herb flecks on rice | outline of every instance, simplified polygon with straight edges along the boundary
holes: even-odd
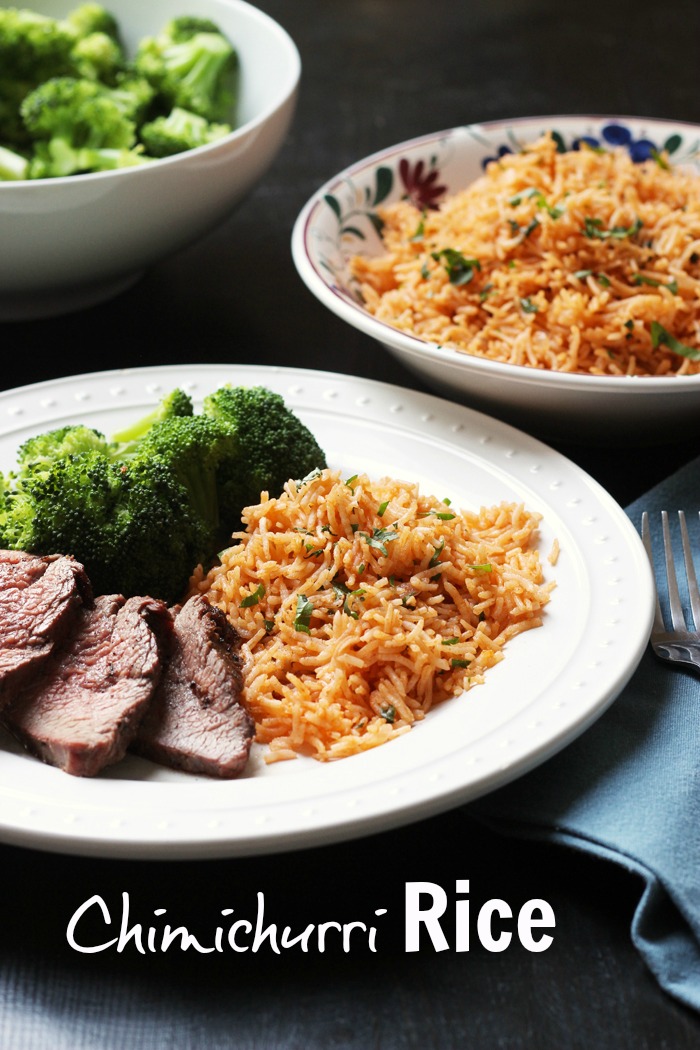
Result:
[[[700,177],[673,169],[661,158],[636,165],[623,150],[582,149],[558,153],[554,140],[547,135],[522,153],[503,156],[469,187],[444,201],[438,209],[420,212],[407,200],[380,209],[385,254],[375,258],[355,257],[351,264],[368,310],[380,320],[427,341],[493,360],[551,370],[607,375],[679,375],[700,373]]]
[[[257,740],[270,744],[268,761],[306,754],[321,760],[336,759],[371,748],[407,731],[436,704],[482,681],[484,672],[502,658],[504,643],[520,632],[538,626],[552,586],[544,581],[536,540],[539,516],[513,503],[471,512],[456,511],[448,502],[419,494],[418,486],[386,478],[374,484],[363,474],[347,479],[327,469],[306,482],[289,482],[279,499],[267,499],[243,512],[246,531],[233,536],[238,543],[221,554],[221,563],[192,585],[223,610],[244,640],[244,699],[257,724]]]

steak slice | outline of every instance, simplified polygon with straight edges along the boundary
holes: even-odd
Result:
[[[231,779],[241,773],[247,761],[254,733],[254,722],[241,703],[242,677],[239,653],[240,638],[222,611],[200,596],[193,596],[174,614],[174,642],[160,683],[131,749],[158,763],[190,772]]]
[[[38,672],[53,650],[72,630],[84,605],[92,602],[91,588],[83,566],[70,556],[55,555],[43,557],[20,551],[0,550],[0,707],[9,701]]]
[[[123,757],[151,698],[161,673],[161,663],[157,630],[160,634],[164,622],[169,630],[169,613],[164,603],[145,597],[126,598],[115,595],[97,597],[92,608],[82,610],[76,630],[53,654],[38,674],[0,716],[8,729],[31,753],[73,775],[92,776]]]

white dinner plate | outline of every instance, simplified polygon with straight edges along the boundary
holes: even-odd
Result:
[[[264,385],[280,393],[314,432],[334,468],[417,481],[423,491],[467,508],[515,500],[542,514],[540,547],[547,576],[557,583],[542,626],[510,641],[504,661],[487,672],[485,683],[442,704],[408,734],[368,752],[324,765],[307,758],[267,765],[258,744],[242,779],[223,782],[169,770],[132,756],[93,779],[74,778],[23,753],[9,736],[0,735],[0,839],[25,846],[78,854],[150,858],[227,856],[279,851],[350,838],[416,820],[473,799],[533,768],[584,731],[617,696],[641,658],[650,630],[654,592],[648,562],[634,528],[620,507],[594,480],[560,454],[524,434],[475,411],[419,392],[339,374],[260,366],[188,365],[96,373],[28,386],[0,394],[0,469],[11,469],[19,443],[35,433],[71,422],[84,422],[108,434],[137,418],[174,386],[184,386],[197,402],[223,382]],[[546,559],[556,538],[562,551],[554,567]]]

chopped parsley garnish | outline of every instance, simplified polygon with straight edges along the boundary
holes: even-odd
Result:
[[[371,548],[379,550],[385,557],[388,553],[385,544],[397,538],[398,534],[398,530],[396,524],[380,529],[374,529],[371,535],[361,531],[359,535],[363,537]]]
[[[385,720],[391,724],[395,723],[396,717],[396,711],[393,705],[387,705],[380,708],[380,714]]]
[[[430,277],[430,271],[427,263],[424,263],[421,268],[420,272],[421,276],[424,280],[428,280]]]
[[[458,644],[460,640],[459,637],[453,637],[442,640],[441,644],[445,646]]]
[[[673,352],[686,357],[691,360],[700,360],[700,349],[687,346],[679,341],[658,322],[652,320],[650,328],[652,347],[655,349],[661,345],[665,346]]]
[[[492,571],[492,567],[491,563],[484,563],[482,564],[475,564],[467,566],[470,569],[475,572],[486,573]]]
[[[425,212],[423,212],[421,219],[414,234],[410,237],[411,242],[418,242],[424,240],[425,230]]]
[[[313,604],[306,595],[300,593],[297,597],[296,615],[293,626],[295,630],[305,633],[310,634],[310,621],[314,608]]]
[[[533,303],[529,297],[519,299],[522,310],[526,313],[533,314],[538,312],[539,309],[536,303]]]
[[[443,512],[437,511],[428,511],[424,512],[420,512],[417,516],[419,518],[423,518],[433,516],[440,520],[447,521],[452,520],[456,517],[455,513],[448,511]],[[449,506],[449,501],[442,501],[448,504]]]
[[[450,283],[456,286],[463,286],[472,280],[476,271],[480,271],[481,267],[480,262],[476,259],[467,258],[455,249],[448,248],[430,254],[436,262],[442,262],[447,273]]]
[[[454,668],[465,668],[470,665],[470,661],[465,659],[453,658],[451,661],[451,666]]]
[[[264,619],[263,622],[266,632],[269,633],[274,629],[275,624],[275,620]]]
[[[436,546],[433,554],[428,565],[429,568],[432,568],[439,564],[439,557],[444,549],[445,545],[445,540],[443,539],[441,543]]]
[[[352,608],[352,599],[358,596],[362,601],[365,592],[363,588],[359,588],[351,591],[346,585],[342,583],[332,582],[331,586],[336,595],[342,602],[342,612],[354,619],[358,619],[359,613]]]
[[[572,275],[578,279],[583,280],[590,276],[594,276],[595,278],[602,287],[609,287],[611,283],[609,278],[605,274],[601,273],[595,274],[593,270],[589,269],[578,270]]]
[[[386,500],[380,504],[377,510],[377,516],[382,517],[386,510],[389,504],[390,500]]]
[[[529,224],[524,228],[522,235],[522,240],[527,239],[530,235],[540,224],[539,220],[537,218],[533,218]]]
[[[345,484],[354,492],[353,485],[357,481],[358,475],[356,474],[346,480]]]
[[[557,207],[549,204],[541,191],[534,186],[528,190],[512,198],[508,203],[513,206],[518,206],[525,198],[530,199],[534,199],[537,207],[546,210],[553,219],[559,218],[563,213],[563,209]]]
[[[653,148],[650,152],[653,159],[659,167],[665,170],[670,170],[670,165],[659,151]]]
[[[632,277],[632,283],[636,285],[645,285],[653,287],[666,287],[672,294],[676,294],[678,290],[677,280],[673,279],[666,284],[657,279],[649,277],[640,273],[635,273]]]
[[[246,596],[240,603],[240,608],[249,608],[259,603],[265,595],[265,586],[261,583],[256,589],[256,590]]]
[[[603,228],[603,222],[600,218],[586,217],[584,220],[584,229],[582,231],[587,238],[604,240],[611,239],[622,239],[633,236],[639,232],[643,225],[641,219],[637,218],[633,224],[627,227],[619,226],[615,226],[609,229]]]

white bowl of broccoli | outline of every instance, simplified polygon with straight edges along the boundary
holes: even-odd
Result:
[[[151,0],[108,0],[104,5],[63,0],[31,0],[26,8],[0,4],[0,259],[0,320],[18,320],[58,314],[97,303],[128,287],[147,267],[205,235],[226,217],[260,179],[280,149],[293,115],[301,66],[295,43],[275,21],[242,0]]]

